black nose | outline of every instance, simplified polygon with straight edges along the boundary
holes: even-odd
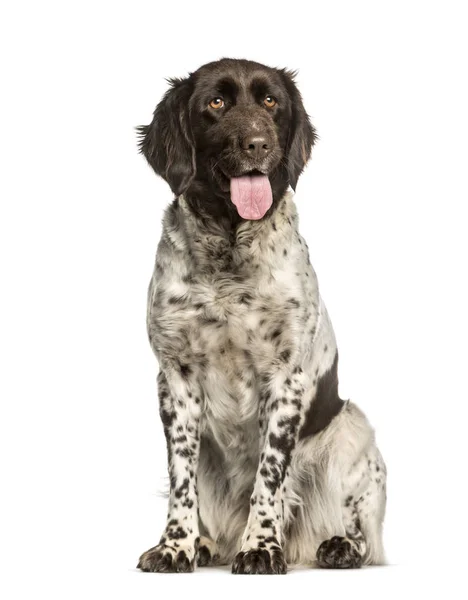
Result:
[[[269,154],[271,150],[271,144],[269,139],[265,136],[260,134],[246,136],[242,141],[241,146],[244,152],[251,157],[257,159],[265,158]]]

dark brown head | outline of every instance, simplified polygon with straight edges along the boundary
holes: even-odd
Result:
[[[276,206],[290,184],[294,190],[299,177],[310,156],[316,135],[307,115],[291,72],[283,69],[270,68],[247,60],[223,59],[205,65],[186,78],[171,80],[171,87],[157,107],[150,125],[138,128],[141,138],[141,150],[156,173],[166,179],[176,197],[183,194],[194,209],[202,214],[216,216],[228,216],[233,220],[262,218],[271,203]]]

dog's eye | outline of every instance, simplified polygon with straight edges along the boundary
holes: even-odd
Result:
[[[276,99],[272,96],[268,95],[264,100],[264,104],[267,108],[271,108],[275,106],[277,103]]]
[[[224,100],[221,98],[217,97],[217,98],[212,99],[209,104],[210,107],[216,110],[222,108],[224,105]]]

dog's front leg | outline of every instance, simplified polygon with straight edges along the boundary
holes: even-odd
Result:
[[[193,571],[199,540],[198,511],[198,497],[196,485],[196,476],[199,454],[199,424],[201,399],[196,381],[191,379],[189,366],[182,369],[170,369],[166,372],[160,371],[158,378],[158,388],[160,404],[160,413],[164,428],[167,445],[170,482],[169,504],[166,527],[158,545],[145,552],[140,558],[138,566],[142,571],[163,572],[188,572]]]
[[[283,488],[287,476],[292,454],[298,439],[300,423],[302,419],[301,408],[301,401],[304,390],[304,374],[298,366],[293,371],[285,374],[277,374],[265,384],[260,403],[259,422],[261,437],[260,458],[253,491],[250,501],[250,511],[247,525],[243,536],[241,551],[237,554],[232,567],[232,573],[265,574],[286,574],[287,567],[282,550]]]

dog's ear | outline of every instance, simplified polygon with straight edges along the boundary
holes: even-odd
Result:
[[[318,138],[316,131],[310,121],[303,104],[302,98],[294,80],[296,73],[285,69],[281,69],[280,73],[291,101],[291,120],[286,151],[287,172],[290,186],[295,191],[299,177],[301,174],[311,155],[312,148]]]
[[[170,79],[171,86],[155,109],[152,122],[148,125],[136,128],[140,137],[139,146],[140,151],[145,157],[156,173],[168,183],[176,197],[183,194],[189,186],[195,174],[195,148],[189,118],[189,102],[192,91],[192,84],[190,78],[185,79]]]

